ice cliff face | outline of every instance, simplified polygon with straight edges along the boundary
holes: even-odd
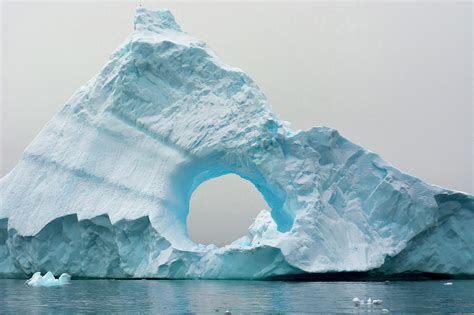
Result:
[[[378,270],[387,274],[412,271],[474,275],[474,197],[429,185],[390,166],[379,157],[342,137],[336,130],[320,127],[301,132],[294,132],[272,113],[263,94],[246,74],[221,62],[205,44],[182,31],[169,11],[152,12],[141,8],[137,11],[133,34],[112,56],[101,72],[79,89],[29,146],[15,169],[0,181],[0,275],[24,277],[37,271],[67,272],[75,276],[94,277],[235,278],[262,278],[286,274]],[[249,234],[223,248],[196,244],[188,238],[186,224],[190,196],[200,183],[226,173],[234,173],[252,182],[270,205],[272,211],[262,211],[249,229]]]

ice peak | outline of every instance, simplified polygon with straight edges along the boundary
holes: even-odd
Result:
[[[160,32],[167,29],[176,31],[181,32],[181,27],[177,24],[173,15],[169,10],[149,10],[143,7],[139,7],[136,11],[134,22],[134,29],[137,31],[141,31]]]

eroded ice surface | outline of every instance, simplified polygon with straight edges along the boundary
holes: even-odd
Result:
[[[456,274],[474,274],[474,200],[472,196],[429,185],[390,166],[377,155],[347,140],[335,130],[323,127],[297,132],[292,130],[272,112],[263,93],[246,74],[239,69],[227,66],[202,42],[183,32],[169,11],[154,12],[141,8],[136,13],[134,32],[112,56],[101,72],[76,92],[61,111],[53,117],[26,150],[16,168],[0,181],[0,275],[24,277],[38,270],[50,270],[55,273],[65,272],[84,277],[247,278],[259,278],[298,273],[378,270],[387,273],[414,271]],[[249,234],[222,248],[197,244],[188,238],[186,224],[190,195],[202,181],[232,172],[252,182],[265,198],[271,209],[262,211],[249,229]]]

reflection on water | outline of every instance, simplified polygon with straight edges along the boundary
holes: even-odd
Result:
[[[75,280],[69,286],[45,288],[27,286],[23,280],[0,280],[0,313],[48,313],[93,312],[114,313],[118,312],[171,313],[223,313],[228,310],[235,314],[255,312],[266,313],[322,313],[327,312],[350,313],[381,313],[383,308],[397,313],[458,312],[474,312],[474,280],[455,280],[451,286],[443,285],[444,281],[361,282],[291,282],[247,281],[184,281],[144,280]],[[385,300],[381,306],[365,306],[355,307],[351,301],[356,296],[361,299],[374,298]]]

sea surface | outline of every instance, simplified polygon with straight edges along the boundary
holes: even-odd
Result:
[[[69,285],[58,287],[32,287],[25,284],[23,280],[0,280],[0,314],[22,314],[26,313],[45,314],[98,313],[134,313],[165,314],[169,313],[188,314],[224,314],[227,310],[234,314],[264,313],[269,314],[342,313],[398,314],[415,313],[474,313],[474,280],[363,282],[295,282],[273,281],[216,281],[192,280],[75,280]],[[352,302],[353,297],[379,299],[384,300],[381,306],[355,306]],[[452,285],[444,284],[452,281]]]

